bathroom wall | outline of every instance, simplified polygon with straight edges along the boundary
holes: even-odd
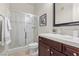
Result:
[[[11,3],[10,5],[10,9],[11,11],[20,12],[24,12],[34,14],[34,4],[30,3]]]
[[[40,16],[46,13],[47,13],[47,26],[39,26],[39,19],[38,22],[38,34],[43,33],[45,33],[52,32],[53,24],[52,25],[53,21],[53,18],[52,20],[53,16],[53,7],[52,3],[37,3],[39,4],[35,4],[35,8],[34,11],[36,15]]]

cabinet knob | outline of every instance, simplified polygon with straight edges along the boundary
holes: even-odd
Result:
[[[50,51],[50,49],[46,50],[49,51]]]
[[[52,50],[51,53],[52,54],[53,54]]]
[[[73,53],[74,56],[77,56],[77,53]]]

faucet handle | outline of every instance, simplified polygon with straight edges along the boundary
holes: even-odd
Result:
[[[56,29],[53,29],[52,32],[55,33],[57,32]]]

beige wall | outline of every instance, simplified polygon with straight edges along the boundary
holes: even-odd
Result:
[[[24,12],[34,14],[34,4],[26,3],[11,3],[10,6],[10,10],[13,11],[20,12]]]
[[[52,25],[53,21],[53,18],[52,20],[53,16],[53,12],[52,8],[53,10],[52,6],[53,8],[52,4],[44,3],[39,3],[41,4],[37,4],[36,3],[35,8],[34,10],[36,15],[40,16],[44,14],[45,13],[47,13],[47,26],[41,26],[40,28],[39,23],[39,19],[38,22],[38,33],[45,33],[52,32],[53,24]]]

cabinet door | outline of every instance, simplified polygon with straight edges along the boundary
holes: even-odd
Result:
[[[49,46],[41,42],[39,42],[39,56],[50,56],[50,51]]]
[[[50,54],[51,52],[51,56],[66,56],[64,54],[53,49],[52,48]]]
[[[74,47],[66,45],[63,45],[63,53],[67,55],[68,56],[79,56],[79,48]]]

